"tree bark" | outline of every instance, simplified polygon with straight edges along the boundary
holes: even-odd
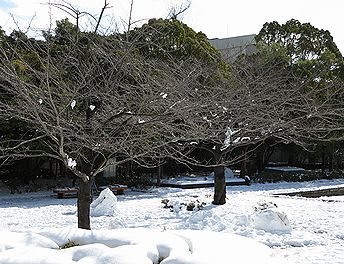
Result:
[[[91,177],[91,173],[92,169],[91,161],[93,160],[93,151],[87,147],[84,154],[84,158],[81,162],[81,171],[85,173],[88,177],[87,181],[79,179],[79,186],[77,206],[78,206],[78,228],[86,229],[91,230],[90,219],[90,205],[92,201],[92,185],[93,177]],[[90,123],[92,113],[89,107],[90,107],[91,103],[90,98],[86,98],[85,103],[85,111],[86,115],[85,124],[85,129],[88,134],[92,134],[92,131]]]
[[[86,229],[90,230],[91,229],[90,222],[90,205],[92,201],[91,188],[91,182],[90,180],[86,182],[80,179],[79,182],[79,189],[77,203],[77,208],[78,224],[78,228]]]
[[[222,205],[226,203],[226,185],[224,171],[224,166],[219,166],[214,169],[214,193],[214,197],[213,204],[216,205]]]
[[[215,205],[222,205],[226,203],[226,191],[225,172],[224,174],[225,169],[223,165],[220,165],[214,168],[214,198],[212,203]],[[221,154],[219,150],[215,153],[215,159],[217,163],[217,164],[221,164],[223,160]]]

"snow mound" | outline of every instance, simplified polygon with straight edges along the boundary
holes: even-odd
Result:
[[[246,227],[250,227],[254,229],[261,230],[272,233],[291,233],[292,229],[286,213],[279,209],[278,209],[276,204],[270,202],[260,201],[254,208],[255,210],[253,214],[247,215],[238,215],[233,218],[232,223],[236,225]]]
[[[21,247],[24,247],[28,246],[46,248],[59,248],[59,247],[54,241],[39,234],[31,233],[33,232],[21,233],[15,233],[7,231],[0,231],[0,252],[10,249]]]
[[[0,252],[0,263],[13,264],[32,264],[36,263],[53,264],[61,263],[65,264],[74,263],[103,264],[176,264],[180,263],[187,264],[201,264],[224,263],[232,262],[246,264],[272,263],[272,252],[269,247],[251,239],[231,234],[207,231],[189,230],[160,231],[155,229],[132,228],[128,229],[104,230],[60,229],[47,229],[36,236],[46,239],[47,245],[31,245],[30,237],[34,241],[35,236],[30,233],[26,236],[13,232],[7,232],[7,237],[22,241],[14,247]],[[64,249],[56,249],[56,244],[62,245],[67,241],[76,242],[80,245]],[[54,248],[41,248],[50,245]],[[249,248],[250,254],[245,254]],[[213,245],[217,245],[214,251]]]
[[[292,228],[289,221],[287,216],[284,212],[277,209],[271,208],[270,209],[266,209],[259,212],[254,213],[251,217],[251,225],[256,229],[258,229],[273,233],[290,233],[292,229]]]
[[[115,214],[117,205],[117,198],[109,188],[105,188],[100,194],[98,198],[91,203],[91,216],[95,217],[102,216],[112,216]]]
[[[267,246],[248,238],[233,234],[207,231],[189,230],[181,230],[177,231],[173,231],[173,233],[181,237],[189,244],[190,250],[190,254],[172,254],[161,262],[161,264],[191,264],[230,263],[253,264],[251,263],[260,264],[270,264],[275,263],[276,259],[273,261],[271,257],[271,249]],[[216,250],[213,249],[216,244]]]

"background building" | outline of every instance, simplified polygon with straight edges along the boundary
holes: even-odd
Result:
[[[231,62],[235,61],[235,60],[240,54],[250,55],[256,52],[257,48],[256,50],[255,34],[250,34],[252,35],[247,35],[234,37],[224,38],[218,39],[220,38],[210,39],[209,41],[213,46],[219,50],[220,50],[224,57],[226,59]]]

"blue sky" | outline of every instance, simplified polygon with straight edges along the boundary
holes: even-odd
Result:
[[[14,3],[9,0],[0,0],[0,9],[7,10],[8,10],[15,7],[16,6],[15,3]]]

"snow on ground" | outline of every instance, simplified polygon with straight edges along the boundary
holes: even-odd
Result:
[[[222,206],[211,205],[213,188],[185,190],[167,188],[151,189],[145,192],[128,191],[123,195],[113,198],[106,196],[106,205],[96,202],[98,210],[91,219],[93,231],[76,230],[77,221],[76,214],[76,199],[57,199],[49,192],[26,193],[11,195],[6,191],[0,191],[0,263],[156,263],[157,258],[164,258],[163,263],[266,263],[272,253],[272,263],[334,264],[344,263],[344,200],[342,196],[334,197],[306,198],[282,196],[273,196],[273,194],[318,188],[344,186],[344,179],[296,183],[254,184],[250,186],[235,186],[227,187],[227,203]],[[202,210],[187,211],[187,205],[191,203],[204,205]],[[81,245],[67,249],[57,250],[69,240]],[[173,208],[163,208],[162,199],[168,199]],[[215,251],[218,246],[221,251]]]

